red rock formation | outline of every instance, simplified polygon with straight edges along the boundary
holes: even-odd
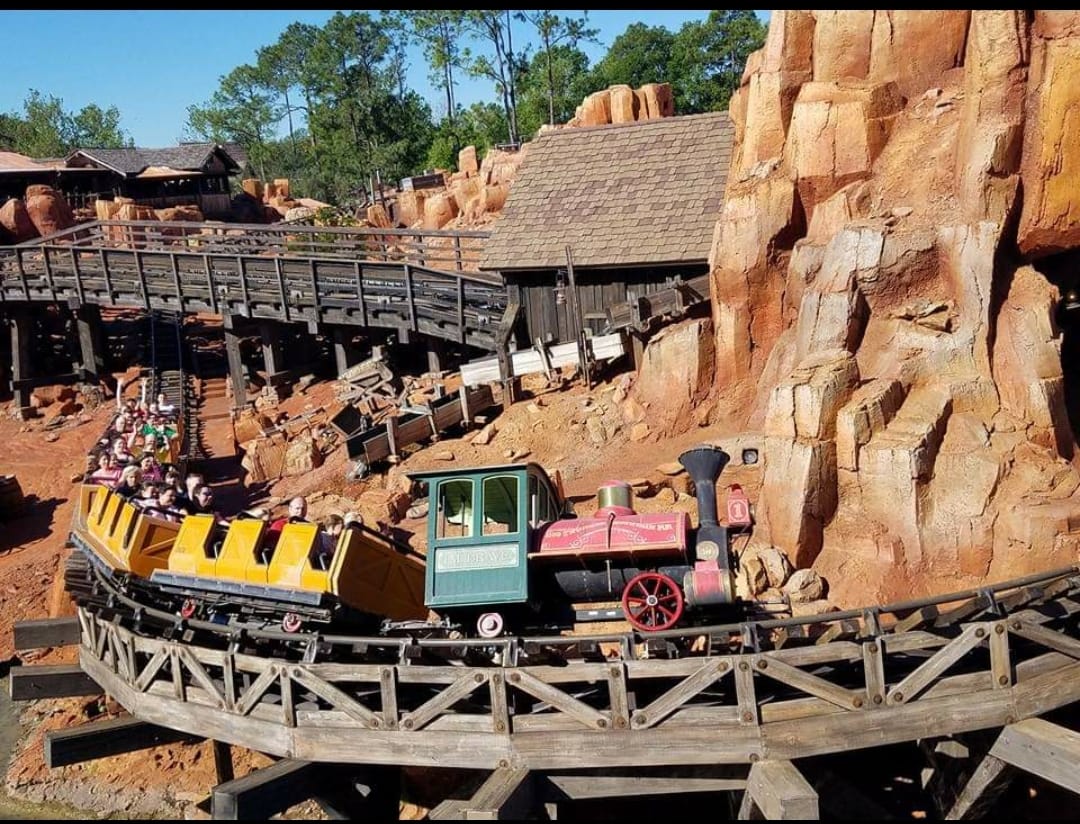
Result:
[[[38,236],[39,232],[30,217],[22,200],[12,199],[0,206],[0,226],[10,237],[16,243],[20,243]]]
[[[864,598],[868,584],[837,573],[855,563],[887,580],[929,589],[1075,562],[1080,542],[1080,475],[1073,463],[1077,441],[1069,425],[1057,316],[1058,278],[1077,261],[1058,254],[1080,249],[1080,93],[1072,79],[1080,65],[1080,13],[1044,12],[1000,11],[774,12],[765,47],[752,57],[731,106],[738,141],[711,255],[715,349],[715,396],[721,418],[764,435],[764,468],[755,542],[781,548],[798,567],[813,564],[832,583],[839,600]],[[897,597],[907,593],[881,584],[874,596]],[[1034,267],[1008,253],[1018,247]],[[1023,213],[1016,215],[1022,181]]]
[[[40,235],[46,236],[74,226],[74,217],[68,204],[62,195],[49,186],[41,185],[30,185],[26,191],[26,212]]]

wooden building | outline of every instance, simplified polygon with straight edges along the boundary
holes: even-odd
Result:
[[[61,190],[66,179],[73,185],[82,185],[82,179],[86,177],[86,170],[68,170],[63,159],[34,159],[16,152],[0,151],[0,204],[11,198],[22,198],[27,187],[31,185],[48,185]]]
[[[708,274],[707,260],[724,193],[733,140],[733,125],[725,112],[588,128],[567,128],[545,132],[529,145],[501,218],[494,226],[480,266],[501,272],[510,290],[510,299],[520,302],[527,340],[564,341],[575,339],[565,287],[568,281],[566,247],[570,245],[584,325],[599,333],[608,325],[613,313],[625,315],[626,303]]]
[[[242,149],[232,144],[202,143],[183,143],[178,146],[160,149],[131,148],[111,149],[77,149],[67,157],[61,186],[70,200],[76,202],[125,196],[154,209],[196,203],[206,217],[225,217],[229,216],[231,199],[229,177],[240,172],[245,159]]]

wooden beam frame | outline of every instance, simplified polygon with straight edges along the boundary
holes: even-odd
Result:
[[[284,759],[268,767],[254,771],[243,777],[217,785],[212,792],[212,818],[219,820],[264,820],[295,805],[313,797],[325,782],[326,765],[314,762]]]
[[[1002,761],[1071,791],[1080,794],[1080,772],[1076,769],[1080,761],[1080,733],[1039,718],[1030,718],[1005,727],[989,753]]]
[[[133,717],[121,718],[90,722],[73,728],[48,732],[45,737],[45,761],[47,766],[54,768],[140,750],[167,743],[184,740],[198,740],[198,736],[145,722]]]
[[[757,808],[767,820],[819,820],[818,795],[791,761],[757,761],[751,767],[738,820],[749,820],[753,808]]]
[[[10,697],[16,701],[36,700],[49,698],[78,697],[98,695],[103,692],[100,686],[77,665],[35,665],[13,667],[10,672]]]
[[[16,621],[13,630],[14,649],[25,650],[73,645],[79,643],[81,635],[80,625],[76,617],[57,618]]]

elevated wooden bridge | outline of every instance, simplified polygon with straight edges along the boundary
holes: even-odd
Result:
[[[294,323],[352,325],[400,330],[492,350],[494,329],[506,308],[506,292],[499,277],[475,270],[484,233],[363,229],[329,227],[111,221],[96,221],[18,246],[0,247],[0,298],[5,302],[46,302],[237,316]]]

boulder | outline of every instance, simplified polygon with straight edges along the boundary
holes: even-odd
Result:
[[[296,477],[305,475],[322,465],[323,458],[314,439],[309,431],[304,431],[292,439],[288,444],[284,457],[282,475],[288,477]]]
[[[397,224],[407,227],[411,227],[424,218],[424,206],[427,194],[424,190],[405,190],[398,194],[394,211]]]
[[[366,218],[370,226],[377,228],[391,228],[392,224],[384,206],[382,204],[376,203],[367,207],[366,214]]]
[[[30,216],[22,200],[16,198],[7,201],[0,208],[0,226],[12,239],[16,243],[21,243],[39,236],[39,231]]]
[[[453,197],[447,193],[437,193],[426,198],[424,202],[424,211],[423,228],[431,230],[441,229],[444,225],[458,215],[458,208]]]
[[[825,590],[824,581],[818,573],[811,569],[801,569],[794,572],[783,587],[783,591],[789,598],[792,603],[808,603],[820,600],[824,594]]]
[[[764,474],[761,495],[757,507],[758,532],[762,538],[783,551],[796,567],[809,567],[821,551],[824,526],[835,510],[837,503],[837,487],[835,443],[831,441],[802,441],[779,437],[766,437],[764,449]]]
[[[610,94],[607,89],[588,95],[577,109],[577,117],[583,127],[606,125],[611,123]]]
[[[458,154],[458,170],[467,175],[475,175],[479,173],[479,166],[476,147],[471,145],[462,149]]]
[[[26,197],[26,212],[40,235],[45,236],[67,229],[75,225],[74,217],[68,203],[61,194],[48,186],[36,185],[27,188]]]
[[[711,322],[706,318],[686,321],[666,328],[652,338],[645,349],[636,379],[630,391],[630,398],[624,402],[624,409],[632,402],[653,412],[650,422],[655,431],[682,431],[692,425],[691,415],[695,407],[709,394],[712,384],[714,353]]]
[[[252,485],[280,478],[284,467],[287,445],[285,437],[279,433],[267,438],[258,438],[247,442],[244,446],[244,455],[241,461],[241,465],[247,472],[244,481],[246,485]]]
[[[244,179],[241,185],[243,191],[256,200],[263,200],[264,190],[263,182],[258,179]]]
[[[966,69],[965,48],[968,44],[970,16],[974,13],[967,10],[893,10],[874,12],[868,79],[878,83],[894,81],[903,96],[910,98],[916,97],[940,81],[942,74],[961,65]]]
[[[643,85],[641,89],[647,104],[649,120],[675,116],[672,86],[668,83],[652,83]]]
[[[411,498],[406,493],[379,489],[371,489],[361,493],[358,502],[358,507],[367,524],[374,525],[381,522],[392,524],[400,522],[405,516],[411,504]]]
[[[628,85],[616,85],[609,88],[610,98],[611,122],[616,124],[633,122],[639,119],[638,101],[633,89]]]

